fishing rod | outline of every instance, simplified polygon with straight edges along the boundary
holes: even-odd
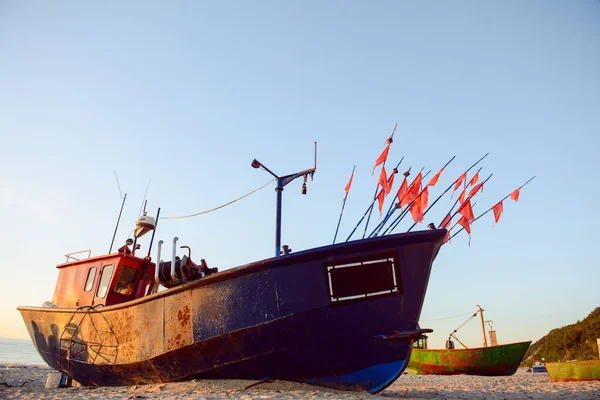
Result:
[[[377,197],[379,182],[377,183],[373,198],[373,203],[370,208],[368,212],[368,216],[362,238],[364,238],[367,230],[371,215],[373,207],[373,205]],[[393,131],[390,137],[386,140],[389,151],[389,147],[393,141],[393,136],[396,130],[397,126],[398,123],[396,123]],[[387,160],[387,153],[386,156],[384,160],[383,161],[382,168],[384,168]]]
[[[376,197],[375,197],[354,228],[349,235],[346,240],[346,242],[350,240],[350,239],[354,233],[358,228],[364,219],[367,215],[367,214],[371,212],[373,208],[375,203]],[[403,160],[404,155],[398,163],[395,169],[397,169]]]
[[[412,200],[402,212],[388,227],[382,236],[390,233],[394,230],[407,214],[414,202],[414,200]],[[428,176],[431,171],[430,169],[423,177],[424,178]],[[423,190],[421,190],[420,194]]]
[[[352,172],[351,177],[346,187],[346,193],[343,202],[340,214],[333,241],[332,245],[333,244],[335,244],[339,228],[344,210],[345,205],[350,189],[350,188],[353,178],[356,166],[354,166]]]
[[[481,214],[470,223],[472,224],[479,219],[488,213],[488,212],[492,210],[495,205],[502,202],[512,195],[511,194],[515,191],[512,192],[493,206]],[[519,191],[522,188],[535,178],[535,176],[531,178],[518,188]],[[452,239],[455,236],[464,230],[463,226],[461,229],[451,236],[450,236],[448,240]],[[455,223],[455,225],[453,227],[457,225]]]
[[[450,187],[445,191],[423,212],[423,216],[425,216],[430,209],[438,202],[441,198],[450,188]],[[442,168],[440,172],[444,170],[455,158],[457,156],[453,156]],[[415,222],[407,231],[407,233],[411,231],[413,227],[415,227],[417,223]]]

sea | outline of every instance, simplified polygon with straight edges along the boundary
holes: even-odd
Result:
[[[46,365],[34,346],[31,340],[0,338],[0,366],[15,365]]]

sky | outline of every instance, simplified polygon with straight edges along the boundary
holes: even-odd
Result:
[[[270,175],[249,165],[254,157],[280,176],[313,167],[313,143],[318,142],[317,172],[302,196],[302,179],[290,183],[283,192],[282,241],[296,251],[331,244],[350,172],[356,164],[355,179],[346,204],[338,238],[345,239],[371,202],[378,178],[370,172],[394,126],[398,123],[387,166],[405,158],[399,168],[434,172],[456,155],[429,196],[432,201],[481,155],[491,153],[480,165],[482,177],[493,173],[473,209],[477,216],[532,177],[537,177],[521,191],[519,202],[505,201],[502,220],[494,227],[491,212],[472,225],[471,241],[464,232],[443,247],[434,263],[419,324],[434,329],[429,346],[441,348],[450,332],[481,304],[486,320],[492,320],[500,343],[540,339],[552,329],[579,321],[600,305],[597,256],[598,197],[600,102],[600,3],[596,1],[501,1],[410,2],[308,1],[296,2],[264,1],[88,2],[4,1],[0,3],[0,237],[1,248],[0,337],[28,338],[17,305],[38,306],[52,298],[59,265],[68,253],[91,248],[93,256],[108,252],[124,193],[128,195],[115,242],[120,245],[130,236],[145,197],[150,215],[180,216],[211,209],[241,196],[268,182]],[[194,255],[223,270],[274,255],[275,192],[273,184],[231,205],[194,218],[159,220],[156,238],[191,246]],[[482,345],[481,326],[473,320],[456,334],[469,347]],[[453,202],[447,193],[425,217],[425,222],[439,223]],[[412,225],[407,217],[394,232],[404,232]],[[147,251],[148,238],[142,238],[142,250]]]

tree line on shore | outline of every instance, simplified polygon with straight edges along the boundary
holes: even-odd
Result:
[[[573,324],[551,330],[547,335],[531,345],[524,358],[523,366],[531,366],[534,362],[543,360],[549,362],[562,361],[599,359],[599,352],[597,338],[600,338],[600,307],[597,307],[584,319]]]

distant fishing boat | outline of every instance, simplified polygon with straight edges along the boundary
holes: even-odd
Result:
[[[408,373],[431,375],[455,375],[460,374],[490,376],[503,376],[515,374],[532,341],[529,341],[500,345],[496,343],[495,331],[490,330],[490,337],[492,345],[488,346],[483,323],[483,309],[479,308],[468,320],[452,332],[447,342],[446,349],[427,349],[427,337],[420,338],[413,350],[408,367]],[[481,317],[484,336],[484,347],[474,348],[455,349],[452,337],[462,344],[454,334],[461,327],[479,313]]]
[[[548,372],[553,382],[589,381],[596,381],[600,380],[600,359],[566,362],[551,362],[545,363]],[[600,338],[597,341],[599,354],[600,356]]]
[[[596,359],[596,360],[577,361],[569,362],[546,362],[545,365],[552,382],[588,381],[596,381],[600,380],[600,360]]]

